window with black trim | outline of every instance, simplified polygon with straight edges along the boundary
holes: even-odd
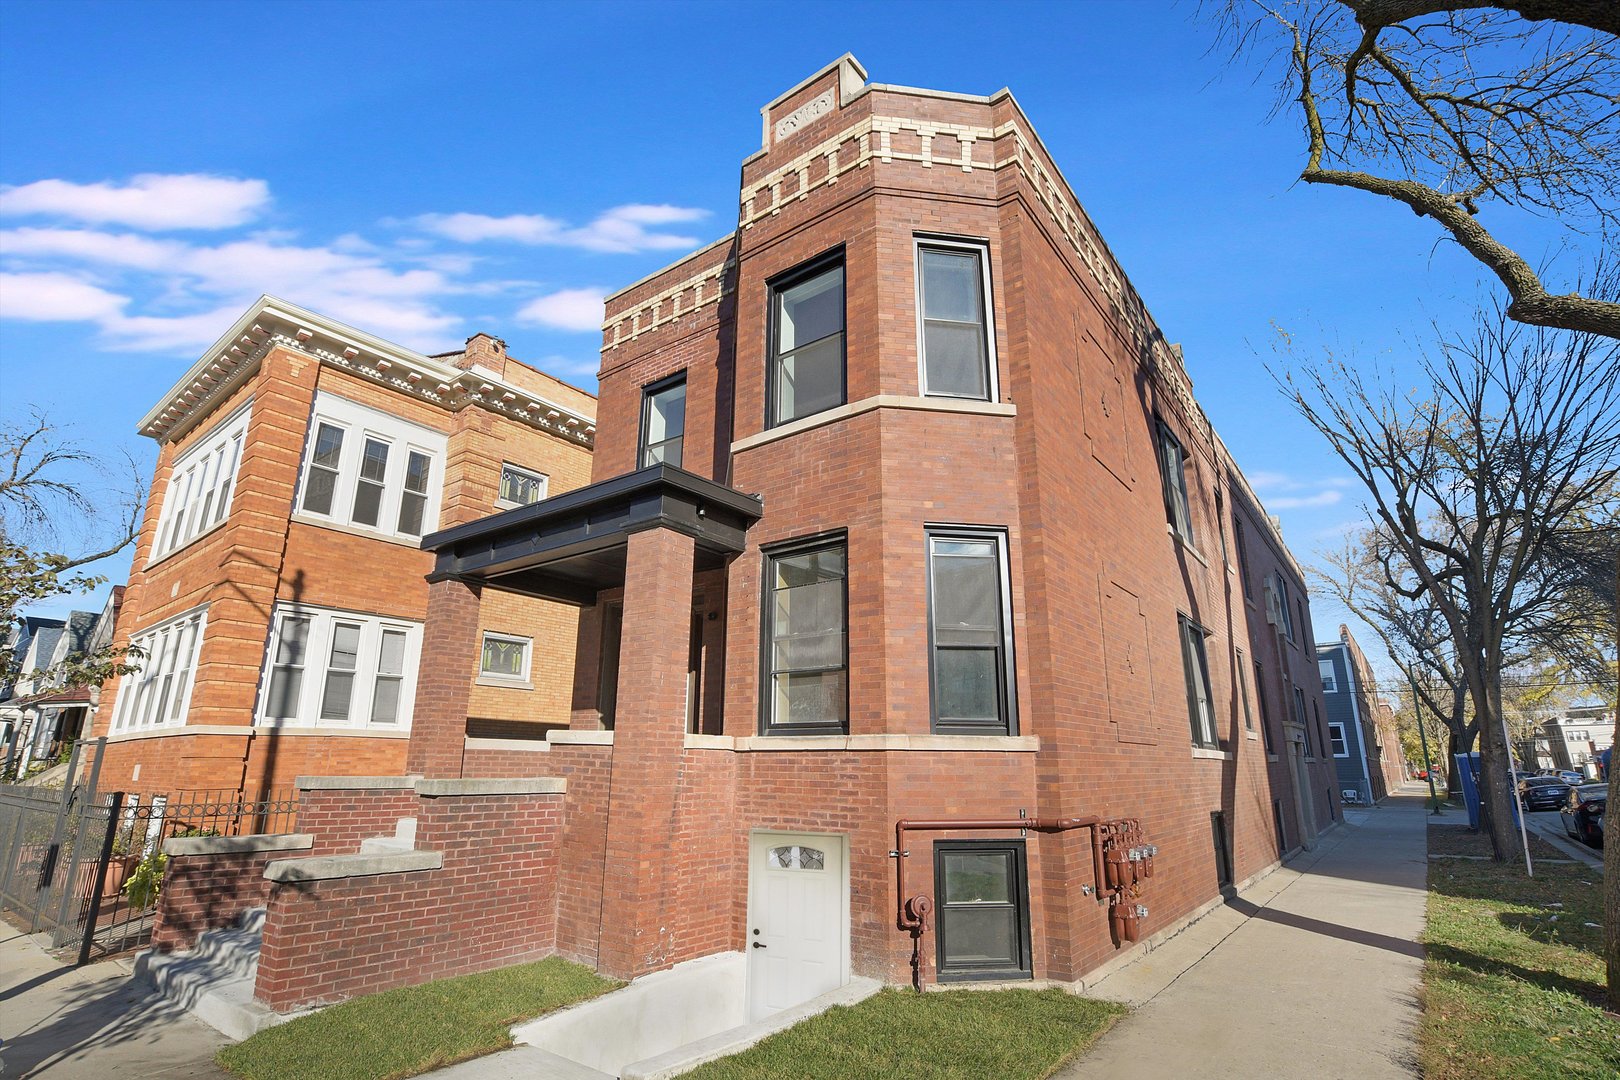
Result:
[[[1014,734],[1017,730],[1007,562],[1006,534],[999,530],[934,527],[927,530],[930,630],[930,658],[933,728],[941,733]]]
[[[995,392],[993,320],[989,317],[989,272],[987,247],[981,243],[919,238],[917,264],[922,391],[925,396],[944,396],[993,401]]]
[[[1265,751],[1269,756],[1275,753],[1269,714],[1263,664],[1257,659],[1254,663],[1254,671],[1256,695],[1260,716],[1262,739]]]
[[[1244,652],[1237,648],[1234,669],[1234,679],[1238,683],[1245,729],[1249,732],[1253,732],[1254,724],[1251,710],[1248,686],[1245,680]]]
[[[1193,745],[1209,749],[1219,749],[1204,639],[1207,632],[1184,616],[1178,616],[1184,662],[1184,671]]]
[[[1025,846],[1022,841],[936,841],[934,847],[938,970],[941,981],[1024,978],[1032,975]]]
[[[1157,424],[1160,468],[1167,520],[1177,535],[1191,546],[1194,542],[1185,472],[1186,453],[1181,442],[1161,419]]]
[[[1232,521],[1234,543],[1237,555],[1239,575],[1243,593],[1246,598],[1253,599],[1251,580],[1249,576],[1244,525],[1240,517],[1234,515]]]
[[[775,549],[766,553],[766,686],[763,727],[766,734],[842,733],[847,731],[847,545],[843,536]]]
[[[647,386],[643,391],[640,450],[638,467],[646,467],[660,463],[682,467],[687,384],[683,373]]]
[[[771,283],[771,319],[767,398],[767,427],[773,427],[835,407],[845,402],[845,297],[843,255],[841,251]]]

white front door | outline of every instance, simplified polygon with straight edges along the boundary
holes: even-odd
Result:
[[[752,1021],[801,1003],[844,985],[848,979],[848,884],[844,838],[834,835],[757,833],[751,837],[748,929],[747,933],[749,1014]]]

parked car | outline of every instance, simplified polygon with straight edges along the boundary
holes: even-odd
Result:
[[[1591,846],[1603,847],[1603,817],[1606,809],[1607,785],[1599,783],[1587,783],[1569,789],[1568,795],[1559,813],[1567,834]]]
[[[1560,770],[1554,774],[1568,785],[1575,786],[1583,785],[1589,781],[1586,776],[1580,772],[1573,770]]]
[[[1518,795],[1521,805],[1528,811],[1543,811],[1560,809],[1567,797],[1570,787],[1561,778],[1532,776],[1521,779],[1518,789]]]

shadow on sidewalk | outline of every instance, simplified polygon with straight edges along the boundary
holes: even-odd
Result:
[[[1248,917],[1262,920],[1422,959],[1425,955],[1424,946],[1416,942],[1345,926],[1260,906],[1241,898],[1231,898],[1226,901],[1226,906]]]

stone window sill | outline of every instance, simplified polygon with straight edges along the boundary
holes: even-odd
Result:
[[[1192,757],[1196,759],[1213,760],[1232,760],[1233,756],[1231,752],[1195,746],[1192,749]]]

